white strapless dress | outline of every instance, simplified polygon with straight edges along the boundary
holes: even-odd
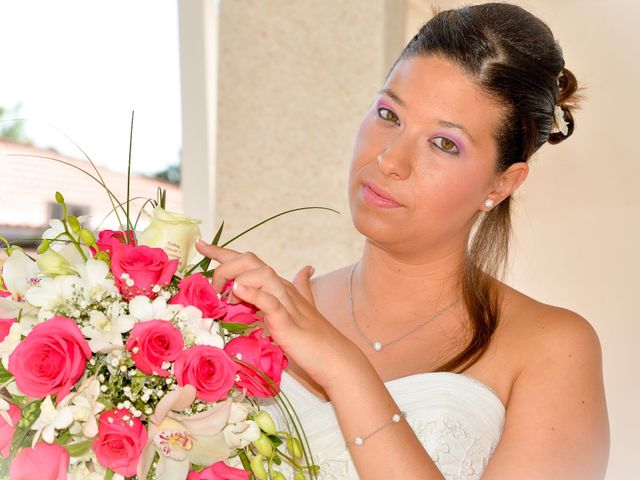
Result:
[[[501,436],[505,414],[505,408],[495,391],[468,375],[445,372],[435,372],[409,376],[387,382],[386,386],[401,410],[406,412],[407,420],[431,457],[447,480],[470,480],[479,479]],[[316,464],[320,466],[320,480],[355,480],[359,479],[348,452],[331,403],[324,402],[309,391],[290,375],[283,373],[281,388],[295,408],[309,441]],[[282,421],[284,420],[272,406],[267,406],[268,410]],[[283,463],[282,473],[290,474]]]

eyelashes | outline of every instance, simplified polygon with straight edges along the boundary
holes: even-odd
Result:
[[[431,143],[435,145],[439,149],[446,153],[453,154],[457,154],[461,152],[458,147],[454,141],[446,137],[440,136],[431,138]]]
[[[389,121],[394,123],[399,126],[399,119],[397,115],[392,110],[388,108],[383,106],[379,106],[377,109],[378,116],[382,119],[386,121]]]
[[[435,136],[430,139],[429,143],[435,146],[438,150],[451,155],[458,155],[461,151],[461,149],[455,141],[445,136]],[[379,118],[386,122],[390,122],[396,125],[400,125],[400,121],[398,115],[390,108],[383,104],[380,104],[377,108],[377,114]]]

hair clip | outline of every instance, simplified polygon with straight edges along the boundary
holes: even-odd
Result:
[[[567,135],[569,130],[568,125],[564,117],[564,111],[560,105],[556,105],[554,111],[554,121],[559,131],[565,136]]]

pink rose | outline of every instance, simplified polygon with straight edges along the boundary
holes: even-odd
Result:
[[[178,267],[178,259],[170,260],[163,249],[144,246],[136,246],[129,244],[120,244],[114,243],[111,247],[111,271],[114,275],[114,279],[121,294],[129,300],[135,296],[142,295],[152,298],[156,297],[157,293],[153,291],[155,286],[165,287],[169,284]]]
[[[147,443],[148,435],[143,423],[126,409],[112,409],[101,414],[99,418],[98,436],[92,445],[93,449],[100,464],[109,469],[126,477],[130,477],[135,475],[140,456]]]
[[[170,321],[162,320],[151,320],[135,324],[126,343],[125,348],[129,350],[138,370],[149,375],[153,374],[168,378],[169,372],[162,366],[166,362],[171,362],[177,359],[184,347],[184,341],[181,332]]]
[[[271,397],[278,393],[282,370],[288,366],[288,360],[280,346],[273,343],[270,337],[263,337],[263,329],[258,329],[249,335],[234,338],[223,348],[231,357],[235,359],[238,366],[238,375],[239,379],[236,383],[237,388],[246,388],[250,396]],[[267,381],[260,373],[266,375],[272,382]],[[243,365],[243,363],[248,364],[252,366]]]
[[[91,351],[78,326],[72,319],[64,317],[55,317],[35,326],[29,334],[15,349],[9,358],[9,371],[14,375],[18,388],[29,397],[38,398],[43,398],[49,395],[57,394],[57,399],[61,400],[68,394],[75,383],[81,378],[85,371],[86,362],[91,358]]]
[[[20,450],[10,465],[10,480],[66,480],[70,457],[68,451],[60,445],[55,443],[51,444],[44,442],[38,442],[33,448],[27,447]]]
[[[256,314],[257,310],[251,305],[242,302],[237,304],[229,304],[225,305],[225,315],[221,322],[224,323],[240,323],[249,325],[262,320]]]
[[[218,297],[216,292],[211,285],[209,280],[202,273],[197,273],[189,276],[180,281],[178,293],[168,302],[171,304],[179,304],[185,306],[193,306],[201,310],[204,318],[220,318],[224,313],[224,309],[223,304]]]
[[[227,466],[224,462],[218,462],[199,472],[193,471],[190,472],[186,480],[249,480],[249,471],[248,471]]]
[[[22,418],[20,409],[15,404],[9,404],[9,409],[7,412],[11,420],[12,425],[9,424],[1,414],[0,417],[0,456],[7,458],[9,454],[14,433],[15,433],[18,421]]]
[[[105,252],[110,253],[114,245],[124,244],[126,240],[125,233],[121,231],[103,230],[99,232],[96,244],[100,250]],[[132,230],[126,230],[130,245],[135,245],[135,239]]]
[[[205,402],[214,402],[225,398],[234,384],[234,378],[237,370],[234,364],[223,350],[216,347],[204,345],[199,345],[183,351],[174,364],[174,373],[180,387],[189,384],[196,388],[196,397]]]
[[[15,319],[0,319],[0,341],[1,343],[4,339],[9,333],[10,329],[12,325],[15,321]]]
[[[3,290],[0,290],[0,298],[4,298],[8,297],[12,295],[11,292]]]

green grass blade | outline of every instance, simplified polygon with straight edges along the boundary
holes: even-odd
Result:
[[[234,241],[253,230],[266,223],[279,217],[287,214],[304,210],[317,209],[330,211],[339,214],[341,213],[331,208],[325,207],[321,207],[311,206],[309,207],[302,207],[289,210],[280,213],[272,216],[264,220],[244,231],[225,242],[221,247],[225,247]]]

